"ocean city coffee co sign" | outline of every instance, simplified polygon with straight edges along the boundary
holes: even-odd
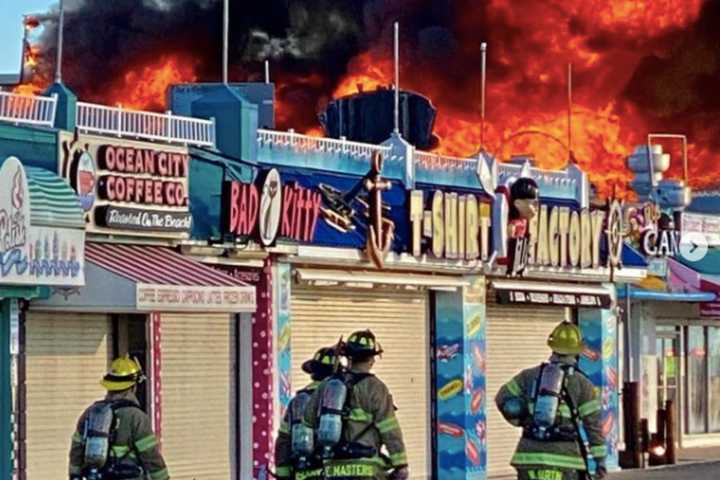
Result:
[[[271,168],[257,184],[235,181],[225,182],[223,193],[223,210],[224,214],[222,230],[237,237],[257,239],[263,246],[271,246],[278,237],[288,238],[299,242],[311,243],[315,237],[315,231],[322,203],[322,197],[320,193],[301,186],[294,182],[283,185],[279,172]]]
[[[190,160],[185,147],[161,146],[137,142],[122,142],[112,143],[101,137],[88,136],[63,140],[60,170],[77,192],[88,219],[88,232],[137,234],[178,238],[186,238],[191,228],[191,217],[188,204],[188,180]]]

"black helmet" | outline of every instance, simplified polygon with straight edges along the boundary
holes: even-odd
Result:
[[[522,199],[530,200],[539,198],[539,187],[534,179],[526,177],[523,177],[516,180],[512,185],[510,189],[511,200]]]
[[[302,370],[315,378],[322,379],[329,376],[333,373],[333,369],[336,363],[336,351],[335,347],[325,347],[319,349],[312,358],[306,361],[302,365]]]
[[[368,329],[361,331],[357,331],[351,334],[344,346],[344,353],[347,357],[354,358],[358,358],[369,357],[382,354],[383,352],[381,346],[377,343],[375,335]]]

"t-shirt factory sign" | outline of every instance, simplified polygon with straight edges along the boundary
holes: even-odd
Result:
[[[185,147],[116,140],[97,136],[66,137],[61,143],[62,147],[60,172],[77,192],[86,214],[89,232],[176,238],[187,238],[191,227],[188,198],[189,156]]]
[[[473,194],[460,194],[453,192],[434,191],[428,196],[421,190],[413,190],[410,194],[409,218],[411,226],[411,235],[410,252],[417,257],[429,252],[435,258],[459,260],[488,260],[491,253],[490,220],[490,204],[480,196]]]
[[[619,267],[623,245],[622,210],[620,202],[611,202],[606,210],[574,209],[567,206],[540,205],[536,202],[530,210],[505,208],[503,195],[491,201],[485,197],[473,194],[437,191],[429,192],[415,190],[410,193],[409,218],[411,229],[411,241],[408,249],[414,256],[427,255],[441,259],[493,261],[507,266],[507,273],[512,276],[523,274],[527,267],[550,267],[560,269],[573,269],[607,267]]]

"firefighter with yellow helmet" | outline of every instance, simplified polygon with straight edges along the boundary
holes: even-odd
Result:
[[[303,363],[302,370],[311,376],[311,383],[299,390],[290,402],[280,426],[275,446],[275,452],[276,478],[302,480],[320,477],[322,470],[314,454],[314,431],[304,423],[305,410],[313,392],[317,389],[321,382],[335,373],[337,363],[337,355],[335,347],[326,347],[318,350],[313,357]]]
[[[591,478],[596,479],[605,478],[607,473],[605,465],[606,449],[605,440],[601,427],[601,403],[594,385],[578,368],[577,363],[584,346],[579,329],[572,323],[565,321],[556,326],[546,342],[553,352],[548,362],[522,371],[502,387],[495,398],[497,406],[506,420],[513,425],[523,428],[523,433],[511,462],[517,471],[519,480],[574,480]]]
[[[164,460],[159,451],[158,441],[153,432],[150,418],[141,408],[136,395],[137,385],[145,380],[140,364],[136,359],[126,356],[114,359],[109,370],[100,383],[108,392],[104,399],[94,403],[81,415],[72,438],[69,462],[69,480],[144,480],[148,478],[152,480],[166,480],[170,478]]]
[[[407,456],[400,426],[395,413],[396,408],[387,386],[371,372],[376,357],[383,352],[371,330],[353,332],[341,349],[348,360],[347,370],[331,377],[323,382],[314,393],[306,409],[305,423],[315,431],[315,452],[323,461],[323,478],[336,480],[379,479],[407,480],[409,474]]]

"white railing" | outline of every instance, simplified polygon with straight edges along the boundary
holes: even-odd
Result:
[[[77,102],[76,123],[78,129],[87,132],[115,135],[119,137],[130,137],[175,143],[190,144],[204,146],[215,146],[215,121],[175,115],[170,112],[164,114],[144,111],[128,110],[122,108],[82,102]]]
[[[547,170],[531,167],[530,172],[531,177],[537,181],[540,181],[548,185],[555,184],[553,185],[564,186],[574,185],[578,182],[565,171],[555,170]],[[523,165],[508,163],[498,164],[498,179],[501,184],[505,182],[509,177],[519,175],[523,169]]]
[[[258,129],[258,145],[263,146],[289,148],[298,152],[323,152],[341,154],[346,154],[354,157],[371,159],[374,152],[379,152],[386,156],[390,153],[390,147],[386,146],[349,141],[342,138],[338,139],[305,135],[296,133],[292,129],[286,132],[270,130]]]
[[[33,95],[24,95],[0,91],[0,121],[5,121],[10,122],[52,127],[54,126],[57,104],[57,94],[50,97]]]
[[[477,159],[473,158],[465,158],[441,155],[423,151],[416,150],[414,154],[416,164],[423,166],[425,168],[432,170],[447,170],[451,169],[456,170],[475,170],[477,167]]]

